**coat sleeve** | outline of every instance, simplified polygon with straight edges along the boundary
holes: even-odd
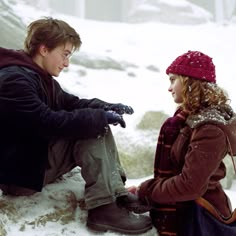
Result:
[[[88,108],[74,109],[70,111],[63,110],[55,111],[42,101],[38,91],[38,84],[32,79],[19,75],[12,76],[9,76],[1,81],[0,88],[0,101],[1,119],[4,120],[6,125],[11,125],[17,129],[26,130],[30,130],[36,134],[46,137],[54,137],[54,136],[67,138],[94,138],[105,133],[105,128],[108,124],[105,115],[104,110],[100,109],[92,109]]]
[[[204,194],[207,190],[210,179],[214,174],[219,167],[221,162],[225,155],[227,145],[226,141],[226,137],[223,130],[214,125],[208,125],[210,124],[199,127],[196,131],[189,146],[188,152],[185,157],[185,162],[182,171],[179,175],[173,177],[167,178],[161,178],[156,180],[154,185],[152,185],[153,190],[150,196],[149,196],[152,201],[159,203],[173,203],[183,201],[193,200],[198,198]]]

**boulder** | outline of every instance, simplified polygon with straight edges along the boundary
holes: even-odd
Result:
[[[0,43],[1,47],[11,48],[16,49],[21,49],[23,46],[24,39],[26,31],[26,26],[17,14],[12,10],[11,5],[15,3],[7,4],[5,0],[0,0],[0,20],[1,30]]]

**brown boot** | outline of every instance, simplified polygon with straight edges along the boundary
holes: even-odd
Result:
[[[142,215],[136,215],[130,212],[124,208],[119,208],[116,203],[110,203],[112,204],[103,205],[93,209],[90,209],[88,212],[87,226],[89,229],[101,232],[107,232],[108,230],[126,234],[141,234],[151,229],[152,227],[152,223],[150,217]]]

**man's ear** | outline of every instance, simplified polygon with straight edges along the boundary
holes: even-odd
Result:
[[[46,56],[48,52],[48,48],[43,44],[39,46],[39,54],[43,56]]]

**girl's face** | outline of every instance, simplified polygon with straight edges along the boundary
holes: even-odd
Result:
[[[180,79],[177,75],[173,74],[170,74],[169,76],[170,82],[170,86],[168,90],[172,95],[175,103],[179,104],[183,102],[182,94],[182,90],[183,86]]]

